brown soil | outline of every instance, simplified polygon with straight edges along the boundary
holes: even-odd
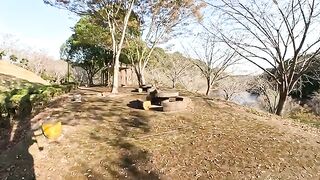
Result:
[[[63,121],[63,136],[56,140],[48,140],[39,135],[28,150],[31,156],[26,157],[18,150],[27,142],[23,142],[10,150],[0,153],[0,178],[11,177],[28,179],[28,172],[33,171],[37,179],[190,179],[320,179],[320,142],[318,130],[264,113],[225,102],[197,97],[191,97],[192,102],[186,111],[165,113],[158,111],[146,111],[134,108],[134,102],[138,99],[144,99],[146,95],[134,93],[124,87],[119,95],[103,94],[106,96],[97,95],[101,88],[78,90],[82,95],[82,103],[71,102],[69,98],[57,105],[48,108],[32,119],[34,128],[41,118],[49,117]]]

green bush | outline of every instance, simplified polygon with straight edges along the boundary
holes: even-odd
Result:
[[[22,103],[24,103],[28,102],[29,98],[28,99],[29,95],[29,90],[28,88],[26,89],[20,89],[16,91],[16,94],[12,95],[9,100],[9,108],[15,108],[19,107]]]
[[[30,97],[30,101],[33,107],[34,106],[39,106],[39,105],[41,106],[50,101],[50,97],[49,97],[44,94],[31,94]]]
[[[42,106],[47,103],[53,98],[69,92],[76,86],[73,84],[67,84],[65,85],[40,86],[27,87],[20,89],[15,89],[9,92],[0,93],[0,122],[3,119],[8,119],[12,112],[20,114],[21,113],[31,113],[31,110],[38,106]],[[2,117],[6,115],[8,117]]]
[[[7,96],[6,95],[5,93],[1,93],[0,96],[0,106],[1,106],[5,105],[5,101]]]
[[[2,117],[5,116],[6,112],[7,112],[6,109],[6,97],[7,97],[5,93],[1,93],[0,96],[0,122],[1,120],[2,122]],[[1,125],[1,122],[0,123]]]
[[[55,93],[54,90],[50,89],[47,89],[40,94],[42,94],[47,97],[51,99],[52,98],[53,98]]]

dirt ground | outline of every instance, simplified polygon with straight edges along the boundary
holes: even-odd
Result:
[[[318,130],[264,113],[223,101],[211,100],[200,97],[190,97],[192,102],[186,111],[165,113],[158,111],[147,111],[136,109],[135,103],[137,99],[144,99],[146,95],[132,92],[129,88],[123,88],[119,95],[106,94],[106,98],[96,95],[104,89],[93,88],[79,90],[73,93],[81,93],[83,99],[82,103],[71,102],[70,97],[66,96],[40,113],[31,120],[31,126],[36,127],[39,122],[49,116],[63,122],[63,135],[57,140],[48,140],[40,135],[35,137],[39,131],[35,131],[32,135],[8,150],[0,153],[0,179],[51,179],[55,180],[64,179],[190,179],[320,179],[320,142]]]

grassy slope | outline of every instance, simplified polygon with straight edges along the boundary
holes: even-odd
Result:
[[[77,104],[67,101],[44,111],[33,119],[34,121],[49,116],[62,121],[64,135],[58,142],[42,141],[43,150],[39,151],[37,145],[30,146],[29,152],[33,155],[35,171],[38,179],[45,179],[49,177],[56,179],[150,179],[286,179],[320,179],[320,151],[319,132],[314,132],[312,128],[306,130],[299,124],[267,114],[222,101],[214,101],[192,97],[193,105],[189,107],[188,111],[172,113],[166,113],[154,111],[145,111],[131,108],[127,105],[137,99],[144,99],[145,95],[132,94],[127,91],[119,96],[97,97],[97,89],[78,92],[83,94],[83,103]]]
[[[49,85],[49,83],[33,73],[33,72],[27,70],[4,61],[0,61],[0,92],[7,91],[17,88],[21,88],[26,86],[30,86],[36,84]]]

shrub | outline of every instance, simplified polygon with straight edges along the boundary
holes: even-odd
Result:
[[[16,108],[20,106],[20,104],[25,103],[29,100],[27,96],[29,95],[29,89],[21,89],[17,90],[15,94],[10,97],[9,102],[9,108]]]
[[[1,93],[0,96],[0,127],[1,127],[5,124],[6,124],[4,121],[4,117],[7,116],[6,111],[7,113],[6,108],[6,97],[7,97],[5,93]]]
[[[20,114],[25,115],[32,112],[30,111],[35,109],[35,107],[42,106],[50,101],[54,97],[70,92],[76,86],[73,84],[68,84],[66,85],[41,86],[26,87],[21,89],[15,89],[9,92],[0,93],[0,124],[3,124],[3,119],[9,119],[15,115]]]
[[[3,107],[1,106],[5,105],[5,101],[7,96],[6,95],[5,93],[1,93],[0,96],[0,106]]]
[[[47,96],[44,95],[46,94],[31,94],[30,96],[30,100],[33,107],[35,106],[39,106],[39,105],[41,106],[48,102],[49,102],[50,98]]]

